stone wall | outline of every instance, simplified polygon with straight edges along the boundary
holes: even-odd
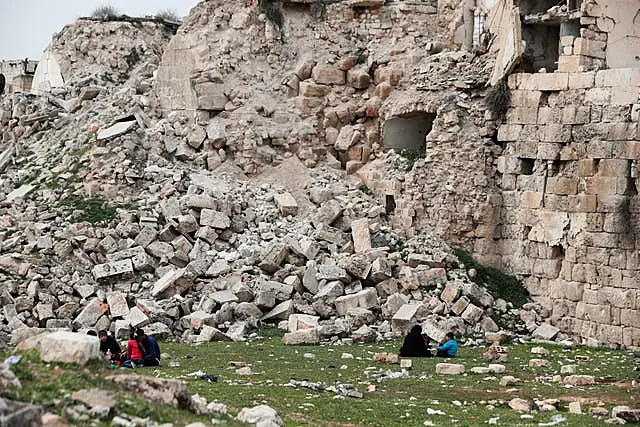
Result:
[[[26,59],[22,60],[0,61],[0,74],[4,75],[5,82],[4,93],[22,92],[26,92],[30,91],[31,83],[37,62]]]
[[[640,346],[640,267],[638,256],[640,229],[640,200],[638,196],[640,145],[639,114],[640,68],[623,68],[588,72],[510,75],[509,86],[512,92],[512,106],[507,112],[506,123],[499,127],[498,139],[507,145],[499,163],[499,171],[502,175],[501,194],[493,199],[499,219],[494,239],[485,238],[477,240],[475,251],[489,261],[500,261],[503,268],[523,276],[531,293],[551,311],[553,322],[570,333],[608,343],[636,347]]]

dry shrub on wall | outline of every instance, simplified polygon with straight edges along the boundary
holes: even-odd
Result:
[[[181,22],[181,18],[176,11],[167,9],[158,12],[155,16],[157,19],[161,19],[166,21],[175,22]]]
[[[115,7],[109,5],[105,5],[97,8],[92,12],[91,17],[104,20],[114,19],[122,15]]]
[[[489,89],[485,97],[485,106],[496,115],[501,116],[505,114],[510,104],[510,93],[507,81],[507,77],[502,79],[494,86]]]

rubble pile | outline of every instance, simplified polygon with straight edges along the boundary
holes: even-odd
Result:
[[[167,30],[162,23],[143,22],[139,29],[144,53],[135,66],[125,66],[115,57],[130,53],[114,49],[96,64],[108,72],[96,71],[88,81],[82,73],[82,63],[91,60],[104,41],[70,42],[70,37],[99,27],[120,45],[130,22],[79,21],[57,36],[49,49],[62,57],[68,85],[39,98],[16,93],[1,99],[0,124],[3,136],[0,159],[0,274],[3,281],[0,320],[10,330],[25,328],[107,329],[124,339],[131,327],[142,327],[156,336],[193,342],[227,339],[242,340],[261,322],[279,323],[289,331],[284,340],[289,343],[347,340],[376,340],[401,334],[418,321],[435,341],[451,330],[465,335],[475,331],[497,332],[502,325],[521,332],[532,331],[542,320],[534,305],[521,313],[473,282],[450,248],[426,226],[412,238],[402,220],[408,211],[421,211],[400,200],[397,213],[381,203],[378,195],[342,169],[349,164],[354,141],[345,135],[362,132],[365,123],[377,117],[365,114],[354,127],[328,117],[342,117],[324,109],[323,131],[336,136],[329,150],[318,146],[313,162],[293,149],[281,152],[278,161],[243,170],[237,145],[252,138],[235,134],[220,119],[233,119],[234,108],[206,123],[184,111],[162,111],[162,89],[153,90]],[[455,137],[455,128],[474,129],[459,121],[459,109],[473,108],[475,118],[481,110],[477,100],[465,101],[483,79],[473,81],[460,69],[486,69],[491,59],[444,51],[419,60],[423,80],[436,69],[433,88],[438,88],[456,74],[460,85],[449,94],[456,103],[440,106],[433,142]],[[408,50],[384,53],[382,47],[371,58],[379,88],[404,85],[401,70],[413,60]],[[320,83],[334,68],[307,60],[297,72],[333,93],[352,93],[354,88]],[[400,182],[405,180],[392,155],[383,153],[373,134],[365,145],[355,143],[360,154],[374,149],[383,164],[379,171]],[[437,102],[424,94],[410,105],[399,94],[380,110],[396,115],[422,108],[415,104]],[[214,15],[234,28],[255,18],[243,9],[232,15]],[[420,181],[429,186],[428,177],[411,173],[406,182]],[[270,122],[277,117],[258,108],[257,113]],[[195,17],[212,7],[205,4],[196,9]],[[303,121],[296,124],[296,133],[309,124]],[[487,146],[486,138],[475,137],[477,144]],[[189,19],[182,28],[187,30],[195,24]]]

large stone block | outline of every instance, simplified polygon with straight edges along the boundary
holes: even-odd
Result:
[[[315,82],[320,84],[339,85],[345,85],[345,71],[339,69],[336,65],[325,64],[318,64],[313,68],[312,73],[312,78]]]
[[[95,265],[92,270],[92,273],[95,279],[98,280],[107,278],[111,277],[120,276],[128,274],[132,274],[134,270],[132,262],[130,259],[124,259],[126,260],[110,262],[108,263]]]
[[[459,375],[464,373],[465,369],[464,365],[459,364],[447,363],[438,363],[435,370],[436,374],[453,375]]]
[[[396,312],[392,319],[391,325],[394,332],[406,333],[409,329],[415,322],[415,316],[420,306],[419,304],[405,304]]]
[[[51,362],[74,363],[84,365],[89,361],[95,359],[100,359],[101,355],[99,350],[100,342],[97,337],[83,334],[65,331],[56,331],[58,332],[46,333],[37,335],[22,341],[17,348],[22,349],[37,349],[40,353],[41,359],[46,362]]]
[[[352,236],[354,244],[354,249],[356,253],[360,253],[365,252],[371,249],[371,240],[369,230],[369,220],[366,218],[351,221]]]
[[[531,74],[523,77],[520,89],[546,91],[562,91],[568,89],[569,73],[539,73],[535,74]]]

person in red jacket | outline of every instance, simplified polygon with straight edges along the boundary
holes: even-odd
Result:
[[[134,330],[131,330],[129,339],[127,343],[126,360],[122,364],[122,366],[131,368],[135,368],[137,366],[142,366],[144,363],[144,355],[136,338]]]

